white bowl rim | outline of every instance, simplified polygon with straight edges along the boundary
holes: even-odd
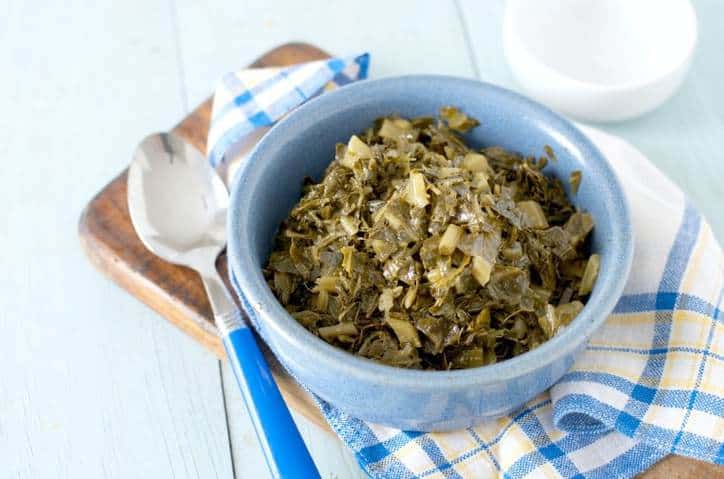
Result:
[[[504,52],[510,65],[509,49],[507,46],[509,41],[514,41],[520,50],[525,56],[525,61],[543,70],[556,81],[568,83],[573,87],[598,93],[615,93],[642,89],[656,83],[673,75],[689,63],[696,49],[698,42],[698,22],[694,8],[689,0],[682,0],[687,17],[691,24],[692,32],[690,42],[681,59],[668,68],[645,78],[639,80],[610,84],[587,81],[572,77],[546,63],[530,52],[525,43],[514,32],[512,14],[512,9],[509,2],[505,9],[503,20]]]

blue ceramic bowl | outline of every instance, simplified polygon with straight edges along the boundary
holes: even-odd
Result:
[[[408,430],[447,430],[465,427],[508,413],[555,383],[572,365],[574,358],[613,309],[626,281],[632,260],[633,242],[629,214],[622,189],[608,163],[594,145],[572,124],[546,108],[515,93],[477,81],[439,76],[409,76],[355,83],[315,99],[299,107],[270,130],[242,166],[233,184],[228,220],[228,256],[235,287],[254,326],[291,374],[312,392],[343,411],[361,419]],[[399,369],[360,358],[325,343],[304,329],[282,308],[263,278],[262,270],[272,246],[277,227],[300,197],[302,180],[306,175],[319,180],[334,155],[335,144],[368,127],[375,118],[395,113],[410,117],[436,114],[440,106],[455,105],[482,122],[465,139],[475,147],[496,145],[528,155],[542,155],[544,145],[551,145],[558,157],[544,171],[562,179],[565,185],[572,170],[582,170],[583,180],[578,194],[571,197],[577,206],[590,212],[596,221],[591,246],[601,257],[600,274],[589,300],[580,315],[556,337],[532,351],[495,365],[444,372]]]

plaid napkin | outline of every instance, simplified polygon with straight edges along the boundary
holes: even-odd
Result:
[[[368,423],[347,415],[319,399],[320,408],[333,428],[354,452],[362,468],[374,478],[547,477],[629,477],[644,470],[670,452],[724,465],[724,321],[721,314],[724,286],[724,256],[709,227],[681,192],[637,150],[622,140],[599,131],[580,126],[614,166],[622,182],[631,208],[636,238],[634,265],[624,293],[614,312],[571,369],[555,386],[508,416],[469,429],[446,433],[406,432]],[[267,126],[315,94],[367,75],[368,55],[314,62],[283,69],[248,70],[226,76],[215,93],[208,157],[215,166],[224,161],[226,152],[258,127]]]
[[[352,449],[361,465],[373,477],[384,478],[536,477],[591,478],[632,477],[671,452],[724,465],[724,320],[722,314],[724,279],[724,257],[708,225],[677,188],[638,151],[619,138],[579,125],[582,131],[596,144],[618,173],[631,206],[636,240],[634,263],[625,291],[611,316],[567,374],[554,387],[508,416],[473,428],[447,433],[405,432],[369,423],[350,417],[320,400],[320,405],[331,426]]]
[[[321,93],[367,77],[369,58],[367,53],[355,57],[330,59],[299,64],[283,68],[271,68],[249,69],[227,74],[223,77],[214,93],[211,119],[207,142],[207,156],[212,165],[217,167],[224,161],[226,153],[256,129],[270,126],[291,110],[313,97]]]

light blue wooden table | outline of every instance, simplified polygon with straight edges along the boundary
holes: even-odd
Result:
[[[0,1],[0,182],[2,266],[0,290],[0,477],[17,478],[204,478],[265,478],[263,462],[229,370],[203,349],[92,269],[81,251],[74,228],[83,205],[108,180],[127,165],[136,142],[150,131],[165,130],[209,94],[223,72],[241,67],[266,50],[284,41],[305,40],[337,54],[372,52],[372,77],[424,72],[474,77],[516,89],[503,59],[500,37],[502,1],[366,1],[340,6],[321,0],[266,2],[221,0],[210,6],[190,0],[129,0],[122,2],[31,2]],[[665,106],[642,119],[603,128],[632,142],[680,185],[708,217],[719,239],[724,238],[724,185],[724,94],[721,87],[724,76],[724,2],[696,1],[700,24],[700,42],[692,70],[681,91]],[[352,457],[337,440],[302,418],[297,419],[324,478],[362,477]]]

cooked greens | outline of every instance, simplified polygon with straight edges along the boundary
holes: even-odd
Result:
[[[555,161],[553,150],[546,145],[544,158],[525,157],[498,147],[474,151],[465,144],[461,135],[479,123],[452,106],[440,110],[440,119],[388,117],[378,120],[365,132],[337,145],[335,157],[319,184],[307,179],[302,197],[282,226],[264,272],[271,288],[281,303],[300,324],[326,341],[355,354],[400,367],[443,370],[481,366],[510,358],[541,345],[573,320],[591,292],[599,269],[599,256],[588,254],[587,238],[595,225],[590,214],[576,210],[567,198],[561,182],[541,173],[548,160]],[[575,191],[580,183],[580,172],[569,178]]]

